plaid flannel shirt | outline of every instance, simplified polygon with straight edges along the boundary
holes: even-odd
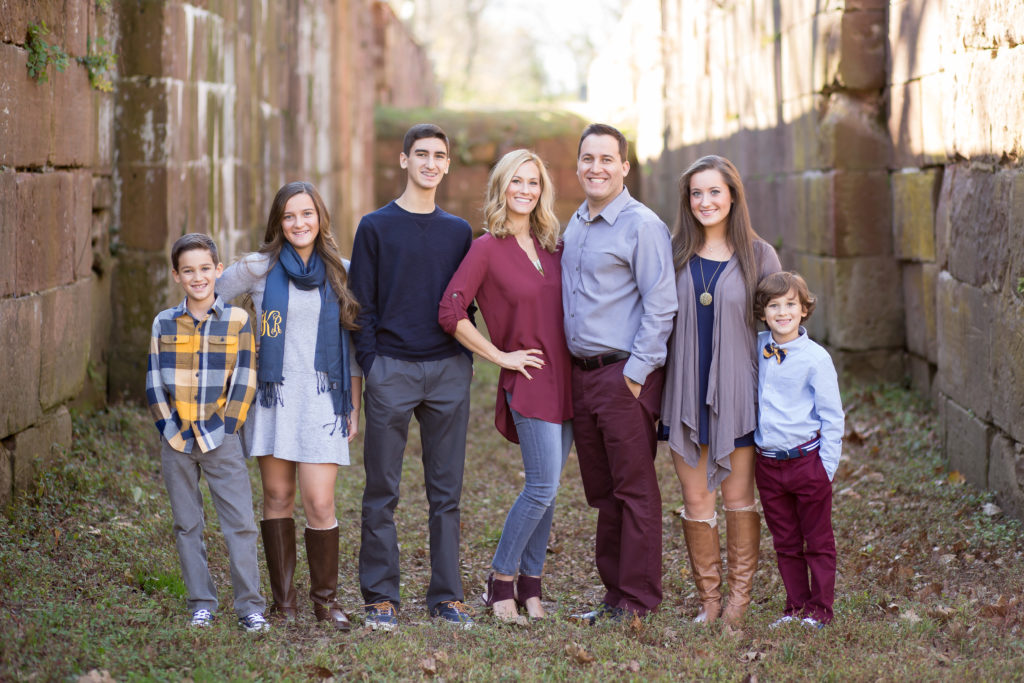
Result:
[[[257,381],[254,364],[254,340],[248,314],[243,309],[226,304],[217,296],[208,316],[198,322],[187,309],[187,299],[176,307],[160,312],[153,321],[147,375],[147,399],[158,429],[173,449],[189,454],[196,442],[204,454],[222,444],[225,434],[235,433],[244,423],[253,400]]]

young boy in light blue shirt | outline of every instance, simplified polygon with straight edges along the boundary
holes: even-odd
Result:
[[[813,313],[816,299],[801,276],[792,272],[779,272],[765,277],[758,285],[754,299],[754,315],[765,322],[770,330],[759,333],[758,427],[755,433],[756,453],[755,475],[765,519],[772,536],[780,571],[787,594],[784,616],[771,627],[797,621],[811,628],[821,628],[832,621],[836,567],[836,549],[831,521],[832,483],[841,454],[844,419],[836,371],[828,352],[809,338],[801,324]]]

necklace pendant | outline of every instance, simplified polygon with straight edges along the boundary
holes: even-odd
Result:
[[[701,304],[705,306],[709,306],[712,304],[713,298],[711,294],[707,290],[700,295],[699,300]]]

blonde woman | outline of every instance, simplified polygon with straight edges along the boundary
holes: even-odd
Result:
[[[553,212],[554,190],[541,158],[526,149],[507,153],[495,166],[489,178],[485,208],[485,234],[476,240],[445,291],[439,310],[439,324],[467,348],[501,367],[494,422],[501,435],[521,446],[526,484],[509,511],[492,564],[484,600],[500,620],[522,622],[517,607],[524,606],[532,619],[542,618],[541,577],[559,480],[572,439],[571,421],[570,364],[564,333],[561,297],[560,226]],[[489,342],[470,322],[467,309],[475,298],[491,334]]]

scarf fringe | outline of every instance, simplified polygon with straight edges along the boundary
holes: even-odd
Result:
[[[282,382],[259,382],[258,393],[258,399],[261,406],[265,408],[269,408],[275,405],[284,406],[283,397],[281,393]]]
[[[341,435],[347,437],[349,434],[348,421],[343,415],[335,415],[335,419],[333,423],[326,423],[321,427],[325,429],[330,428],[329,435],[332,436],[340,429],[341,431]]]

